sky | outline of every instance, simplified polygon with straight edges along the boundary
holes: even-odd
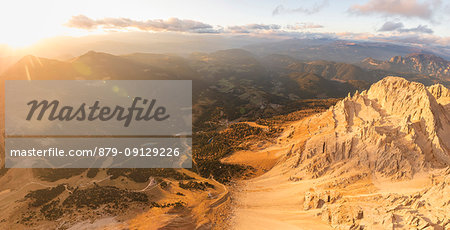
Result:
[[[434,43],[450,47],[450,0],[291,0],[276,1],[272,0],[166,0],[162,1],[126,0],[76,0],[44,0],[36,1],[10,0],[1,2],[0,13],[0,25],[1,31],[0,42],[16,49],[32,45],[42,39],[58,36],[82,36],[116,32],[143,31],[151,33],[158,32],[168,32],[202,34],[216,34],[262,36],[278,36],[293,37],[303,34],[318,34],[338,36],[347,39],[368,39],[378,40],[382,39],[418,43]]]

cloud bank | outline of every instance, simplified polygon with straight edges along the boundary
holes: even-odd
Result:
[[[273,10],[272,15],[276,15],[293,13],[297,13],[309,15],[314,14],[319,12],[329,4],[328,1],[329,0],[324,0],[320,2],[315,4],[314,5],[312,8],[308,8],[302,7],[292,9],[286,8],[282,5],[279,5]]]
[[[257,31],[276,31],[281,29],[281,27],[280,25],[272,24],[266,25],[268,24],[247,24],[249,25],[235,26],[231,26],[227,27],[230,32],[235,33],[249,33]]]
[[[421,2],[417,0],[370,0],[364,4],[358,4],[351,6],[349,10],[350,12],[362,15],[369,14],[378,14],[386,16],[400,16],[410,18],[419,18],[427,20],[432,20],[434,11],[441,6],[441,0],[428,0]]]
[[[293,25],[282,26],[275,24],[252,24],[229,26],[225,28],[220,26],[215,26],[201,22],[192,20],[186,20],[175,18],[170,18],[166,20],[158,19],[142,21],[138,21],[126,18],[108,18],[96,20],[90,18],[84,15],[78,15],[72,17],[65,25],[69,27],[90,30],[101,29],[108,30],[112,29],[121,30],[131,28],[143,31],[168,32],[206,33],[230,33],[243,34],[256,33],[254,34],[262,33],[266,34],[271,33],[277,33],[289,31],[323,28],[323,26],[311,23],[297,23]]]
[[[349,32],[343,33],[321,32],[310,32],[317,29],[324,28],[324,26],[312,23],[305,22],[301,22],[289,25],[267,24],[252,24],[229,26],[228,27],[216,26],[192,20],[184,20],[176,18],[172,18],[165,20],[160,19],[141,21],[137,21],[125,18],[108,18],[96,20],[90,18],[83,15],[73,16],[66,26],[89,30],[98,29],[108,30],[113,29],[120,31],[131,27],[141,31],[170,32],[203,33],[214,33],[220,35],[241,35],[286,38],[308,38],[312,39],[323,38],[351,40],[370,41],[378,41],[396,43],[419,45],[432,45],[450,46],[450,37],[442,37],[433,35],[433,30],[426,25],[420,25],[416,27],[406,28],[402,22],[388,21],[378,29],[379,34],[367,33],[353,33]]]
[[[298,30],[315,29],[324,28],[324,26],[322,25],[311,23],[297,23],[294,25],[287,25],[287,29],[292,30]]]
[[[204,33],[214,33],[219,32],[211,25],[204,23],[192,20],[184,20],[176,18],[170,18],[166,20],[159,19],[143,21],[138,21],[126,18],[108,18],[97,20],[92,19],[83,15],[79,15],[77,16],[73,16],[66,25],[70,27],[93,30],[94,29],[102,28],[107,29],[114,29],[133,28],[144,31],[170,31],[181,32]]]
[[[399,22],[387,21],[387,22],[383,24],[383,26],[379,29],[377,30],[380,32],[394,32],[394,31],[402,33],[416,33],[433,34],[431,33],[435,32],[426,25],[420,25],[414,28],[405,28],[403,23]]]

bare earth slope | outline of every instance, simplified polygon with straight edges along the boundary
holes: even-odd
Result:
[[[290,124],[274,145],[251,150],[246,153],[262,156],[264,152],[270,152],[271,156],[279,156],[276,165],[265,174],[238,185],[235,194],[235,208],[232,223],[238,229],[329,229],[450,229],[450,111],[448,105],[449,98],[448,89],[440,85],[429,87],[397,77],[388,77],[375,84],[368,90],[345,98],[327,111]]]

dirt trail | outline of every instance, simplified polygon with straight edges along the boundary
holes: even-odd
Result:
[[[289,180],[289,175],[283,172],[285,169],[277,164],[281,158],[291,151],[292,145],[285,145],[286,141],[293,131],[293,127],[301,125],[305,127],[304,121],[297,121],[287,125],[283,133],[279,136],[277,144],[258,150],[250,150],[237,152],[223,160],[224,162],[250,165],[257,168],[263,168],[265,173],[252,179],[239,182],[231,192],[231,196],[233,201],[233,211],[229,226],[240,229],[331,229],[331,227],[320,219],[315,212],[308,211],[304,211],[302,205],[304,193],[310,188],[314,186],[317,181],[304,180],[295,182]]]
[[[276,167],[264,175],[247,181],[242,181],[237,187],[233,193],[234,205],[233,215],[230,225],[235,227],[235,229],[332,229],[312,212],[307,212],[303,210],[301,202],[303,195],[307,188],[313,186],[311,181],[292,182],[288,180],[281,170]]]

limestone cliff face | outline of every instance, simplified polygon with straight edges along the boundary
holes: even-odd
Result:
[[[449,105],[450,103],[450,90],[440,84],[437,84],[427,87],[428,91],[435,97],[438,103],[442,105],[448,109],[450,109]]]
[[[409,178],[419,171],[450,166],[450,112],[438,101],[445,101],[449,94],[447,89],[441,85],[437,85],[427,88],[422,84],[408,81],[398,77],[387,77],[371,86],[369,90],[348,97],[339,102],[325,113],[309,118],[307,128],[313,130],[299,152],[296,167],[304,170],[314,177],[318,177],[336,169],[336,165],[343,167],[361,167],[388,177],[399,178]],[[327,125],[313,126],[320,123],[324,123]]]

